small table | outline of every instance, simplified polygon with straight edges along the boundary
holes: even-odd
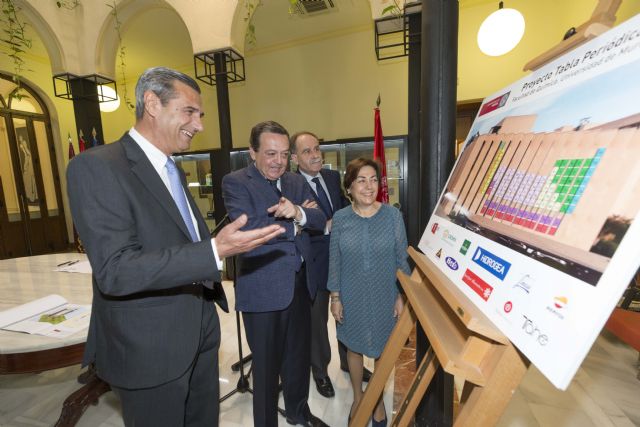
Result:
[[[47,255],[0,260],[0,287],[3,291],[0,295],[0,311],[52,294],[58,294],[71,303],[80,304],[91,304],[92,296],[92,283],[90,274],[54,272],[59,263],[74,260],[83,261],[87,259],[85,254],[72,253],[48,254]],[[0,330],[0,374],[30,373],[65,367],[81,363],[88,331],[81,331],[63,339]],[[98,378],[90,368],[88,371],[80,376],[79,381],[85,385],[67,398],[64,402],[61,415],[55,426],[73,426],[89,405],[97,402],[98,397],[110,389],[108,385]]]

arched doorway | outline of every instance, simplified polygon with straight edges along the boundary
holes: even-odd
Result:
[[[34,255],[62,251],[68,248],[68,243],[64,213],[61,195],[60,182],[56,161],[49,115],[45,105],[35,92],[22,83],[24,97],[20,99],[12,96],[17,87],[10,76],[0,73],[0,259]]]

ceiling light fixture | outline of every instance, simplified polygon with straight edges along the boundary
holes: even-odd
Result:
[[[489,56],[500,56],[505,54],[512,50],[520,41],[524,35],[525,27],[525,21],[523,15],[515,9],[508,8],[504,8],[504,3],[500,1],[498,10],[494,12],[485,19],[481,25],[477,37],[477,42],[479,47],[482,52]]]

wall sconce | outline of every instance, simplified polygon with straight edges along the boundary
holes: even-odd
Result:
[[[498,10],[494,12],[485,19],[481,25],[477,37],[477,42],[479,47],[482,52],[489,56],[500,56],[509,52],[519,43],[523,36],[525,29],[525,23],[523,15],[517,10],[509,8],[504,8],[504,3],[500,1]]]
[[[116,92],[112,87],[105,85],[99,85],[98,89],[99,107],[100,111],[107,113],[112,112],[118,109],[120,105],[120,99]]]

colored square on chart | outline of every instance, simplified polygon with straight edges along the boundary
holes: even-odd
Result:
[[[571,195],[575,195],[578,189],[578,186],[572,186],[569,191],[570,196]]]
[[[541,224],[537,224],[539,225],[535,228],[535,231],[543,233],[546,233],[549,227],[545,225]]]

